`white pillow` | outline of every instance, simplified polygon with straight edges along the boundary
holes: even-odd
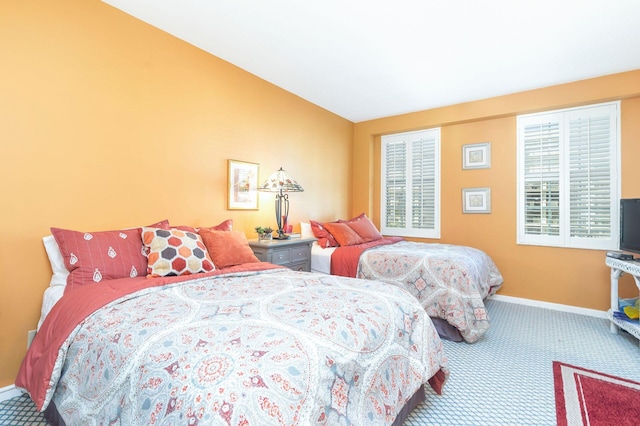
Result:
[[[315,236],[312,230],[310,223],[306,222],[302,222],[300,223],[301,229],[301,238],[315,238]]]
[[[50,282],[50,286],[66,286],[67,282],[67,278],[69,275],[69,271],[65,268],[64,260],[58,245],[55,239],[52,235],[43,237],[43,241],[51,266],[53,274]]]

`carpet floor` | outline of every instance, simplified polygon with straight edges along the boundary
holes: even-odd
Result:
[[[487,300],[487,306],[492,324],[491,328],[481,340],[473,344],[444,342],[446,353],[449,359],[451,374],[441,397],[430,391],[425,402],[416,407],[403,425],[407,426],[551,426],[556,424],[553,373],[552,361],[558,361],[640,382],[640,350],[637,339],[622,331],[617,335],[609,333],[608,320],[493,300]],[[45,421],[36,411],[28,397],[21,396],[0,403],[0,425],[46,425]]]

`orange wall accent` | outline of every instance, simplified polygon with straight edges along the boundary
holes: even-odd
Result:
[[[51,272],[41,240],[52,226],[81,230],[102,230],[143,225],[167,218],[174,224],[214,225],[228,218],[251,239],[255,225],[275,225],[273,196],[261,193],[259,211],[226,210],[227,159],[259,163],[261,180],[282,166],[306,189],[291,196],[291,224],[314,217],[324,221],[350,213],[350,172],[354,124],[97,0],[67,0],[62,2],[22,1],[3,3],[0,19],[0,50],[3,62],[0,81],[0,152],[3,164],[0,168],[0,237],[0,387],[12,384],[26,349],[27,331],[36,328],[44,289],[48,286]]]
[[[380,205],[379,163],[380,135],[441,126],[441,177],[442,183],[441,206],[441,239],[427,241],[466,245],[479,248],[491,255],[504,276],[505,282],[498,294],[600,310],[609,308],[609,269],[604,263],[604,251],[516,245],[516,118],[517,114],[621,99],[622,169],[622,197],[640,197],[640,167],[636,164],[640,156],[640,70],[521,93],[365,122],[355,124],[354,136],[353,215],[365,210],[378,224]],[[462,187],[491,187],[492,214],[462,214]],[[462,145],[491,141],[491,169],[462,170]],[[637,296],[639,292],[627,275],[621,283],[621,293],[627,297]]]

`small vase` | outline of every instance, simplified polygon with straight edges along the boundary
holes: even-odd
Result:
[[[272,234],[270,233],[261,233],[263,234],[259,234],[259,240],[261,241],[272,240]]]

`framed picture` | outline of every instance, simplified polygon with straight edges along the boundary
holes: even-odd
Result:
[[[462,145],[463,169],[470,169],[491,168],[491,144],[488,142],[482,143]]]
[[[257,210],[259,201],[258,190],[258,184],[259,166],[258,164],[232,160],[228,160],[228,210]]]
[[[462,197],[463,213],[491,213],[491,188],[466,188],[462,190]]]

